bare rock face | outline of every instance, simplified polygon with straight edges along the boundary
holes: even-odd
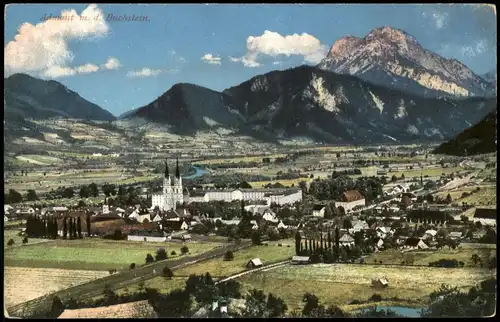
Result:
[[[389,27],[383,27],[372,30],[366,37],[362,38],[347,36],[336,41],[330,50],[327,56],[318,66],[319,68],[337,73],[353,75],[375,84],[427,97],[469,97],[473,96],[488,97],[497,95],[490,83],[472,72],[469,68],[457,60],[444,58],[422,47],[415,38],[401,30]]]

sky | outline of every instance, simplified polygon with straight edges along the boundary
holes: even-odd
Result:
[[[55,80],[77,92],[84,98],[108,110],[116,116],[154,101],[176,83],[192,83],[219,91],[239,84],[253,77],[274,70],[285,69],[305,64],[316,65],[323,58],[336,40],[348,35],[362,38],[375,28],[386,26],[402,29],[414,37],[422,46],[447,58],[454,58],[462,62],[479,75],[496,69],[496,11],[485,5],[441,5],[323,4],[207,5],[203,4],[147,5],[60,4],[56,5],[28,4],[7,5],[5,16],[4,77],[17,73],[25,73],[38,78]]]

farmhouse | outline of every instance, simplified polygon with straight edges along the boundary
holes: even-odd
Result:
[[[127,303],[108,306],[105,307],[89,308],[70,310],[66,309],[58,318],[60,319],[75,318],[87,318],[91,319],[93,318],[97,319],[104,318],[158,318],[152,306],[148,302],[148,300]]]
[[[259,258],[256,258],[249,261],[246,266],[248,268],[255,268],[262,267],[263,265],[263,264]]]
[[[425,231],[424,235],[422,239],[427,240],[434,240],[435,236],[436,236],[437,232],[436,230],[431,230],[433,229]]]
[[[277,226],[278,229],[286,229],[289,227],[283,223],[284,222],[280,220]]]
[[[339,240],[339,242],[341,246],[348,246],[350,247],[354,245],[354,238],[348,234],[346,232]]]
[[[363,220],[354,222],[352,222],[353,225],[351,229],[349,229],[349,233],[354,233],[365,230],[369,229],[369,226],[367,222]]]
[[[351,191],[344,192],[341,197],[341,201],[335,201],[335,207],[342,207],[345,211],[346,213],[351,211],[355,207],[360,206],[364,207],[366,203],[365,204],[365,199],[364,197],[359,191],[355,190],[349,190]]]
[[[315,217],[319,217],[324,218],[324,216],[326,208],[324,205],[314,205],[312,211],[312,215]]]
[[[377,288],[384,288],[388,286],[388,280],[384,277],[385,278],[372,279],[372,287]]]
[[[429,247],[422,239],[418,238],[408,238],[405,242],[404,246],[402,247],[405,249],[411,250],[418,249],[428,249]]]
[[[479,222],[483,225],[488,226],[496,226],[496,220],[497,216],[496,209],[481,208],[477,208],[474,215],[473,220],[475,222]]]
[[[188,225],[185,221],[165,221],[163,227],[164,228],[168,230],[175,231],[188,230],[189,226]]]
[[[292,264],[296,264],[294,265],[301,264],[308,264],[310,261],[310,257],[308,256],[293,256],[292,259]]]

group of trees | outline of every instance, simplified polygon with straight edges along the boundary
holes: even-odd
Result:
[[[63,220],[63,239],[67,239],[68,238],[70,239],[83,238],[82,233],[81,221],[81,217],[77,217],[76,219],[72,217],[64,217]],[[90,221],[88,218],[87,220],[88,224]]]
[[[339,200],[343,193],[349,190],[358,190],[365,198],[367,202],[370,202],[379,196],[383,195],[382,186],[387,182],[384,182],[383,178],[375,177],[362,177],[355,180],[345,175],[341,175],[327,179],[317,179],[311,182],[308,192],[318,200]]]
[[[451,287],[443,284],[438,290],[430,294],[430,304],[423,312],[422,317],[480,317],[493,316],[496,310],[496,278],[491,278],[482,282],[477,286],[472,287],[468,292],[462,292],[456,287]]]
[[[4,203],[7,204],[12,204],[19,203],[23,201],[23,196],[17,191],[13,189],[9,189],[8,192],[9,193],[4,193]]]
[[[327,232],[327,238],[323,238],[322,232],[319,239],[308,239],[303,241],[299,232],[296,233],[295,240],[295,250],[297,255],[302,256],[310,256],[312,262],[322,262],[329,263],[336,262],[340,260],[346,261],[350,258],[355,258],[361,256],[361,251],[359,245],[356,245],[352,247],[346,246],[340,246],[340,236],[339,229],[337,226],[335,233]]]
[[[26,233],[27,237],[32,238],[47,238],[56,239],[58,234],[58,230],[57,223],[55,217],[51,217],[43,216],[43,217],[35,215],[31,215],[27,218],[26,225]]]

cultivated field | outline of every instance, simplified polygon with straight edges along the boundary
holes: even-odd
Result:
[[[200,254],[212,249],[222,244],[219,243],[203,242],[195,242],[179,243],[173,242],[159,243],[124,241],[116,241],[96,239],[83,239],[81,240],[57,240],[44,244],[6,249],[4,256],[5,265],[12,266],[39,268],[54,268],[88,270],[106,270],[115,269],[120,270],[127,269],[132,262],[138,265],[145,264],[146,255],[149,253],[154,256],[158,248],[165,248],[170,259],[178,258],[180,256],[180,248],[184,245],[188,246],[190,253],[186,256],[192,256]],[[170,255],[174,249],[177,255]]]
[[[7,307],[28,301],[53,292],[75,285],[83,283],[108,275],[108,273],[103,271],[76,270],[16,267],[4,266],[4,295],[5,307]]]
[[[486,269],[470,268],[451,269],[447,268],[407,267],[399,267],[349,264],[318,264],[314,265],[299,266],[289,265],[265,272],[258,272],[244,276],[237,280],[243,283],[245,289],[258,288],[267,293],[272,293],[284,299],[290,310],[303,308],[302,298],[305,292],[314,293],[325,304],[347,305],[354,300],[366,300],[374,294],[379,294],[384,298],[397,298],[403,300],[398,302],[407,305],[409,301],[414,302],[423,301],[430,293],[438,288],[443,283],[466,288],[474,285],[481,280],[489,277],[493,274]],[[389,285],[386,289],[375,289],[371,287],[371,279],[384,276],[388,279]]]
[[[254,246],[234,253],[234,259],[231,261],[224,261],[223,258],[218,258],[207,261],[180,269],[175,272],[176,275],[183,275],[188,276],[191,274],[204,274],[208,272],[213,276],[221,277],[230,276],[242,272],[246,270],[246,264],[251,260],[259,257],[264,265],[288,259],[295,255],[295,247],[294,240],[288,239],[289,240],[284,240],[269,242],[269,246]],[[277,246],[280,242],[283,246]],[[290,244],[290,247],[285,246]]]
[[[30,238],[28,240],[28,244],[22,244],[24,237],[18,235],[20,231],[21,230],[15,229],[11,229],[13,230],[4,230],[4,250],[7,249],[17,248],[22,247],[27,247],[30,245],[38,243],[50,242],[51,241],[46,239]],[[8,246],[7,243],[10,239],[14,239],[14,245]],[[5,256],[4,259],[5,261]]]
[[[482,260],[485,263],[496,254],[496,245],[492,244],[461,244],[459,249],[449,249],[446,247],[440,250],[420,251],[413,251],[402,253],[401,251],[392,249],[371,254],[364,258],[366,264],[371,264],[375,262],[380,263],[381,260],[383,264],[400,264],[404,261],[413,260],[413,265],[427,265],[431,262],[437,261],[441,259],[455,259],[458,261],[462,261],[465,263],[465,267],[476,267],[472,261],[471,258],[473,254],[477,254]]]

